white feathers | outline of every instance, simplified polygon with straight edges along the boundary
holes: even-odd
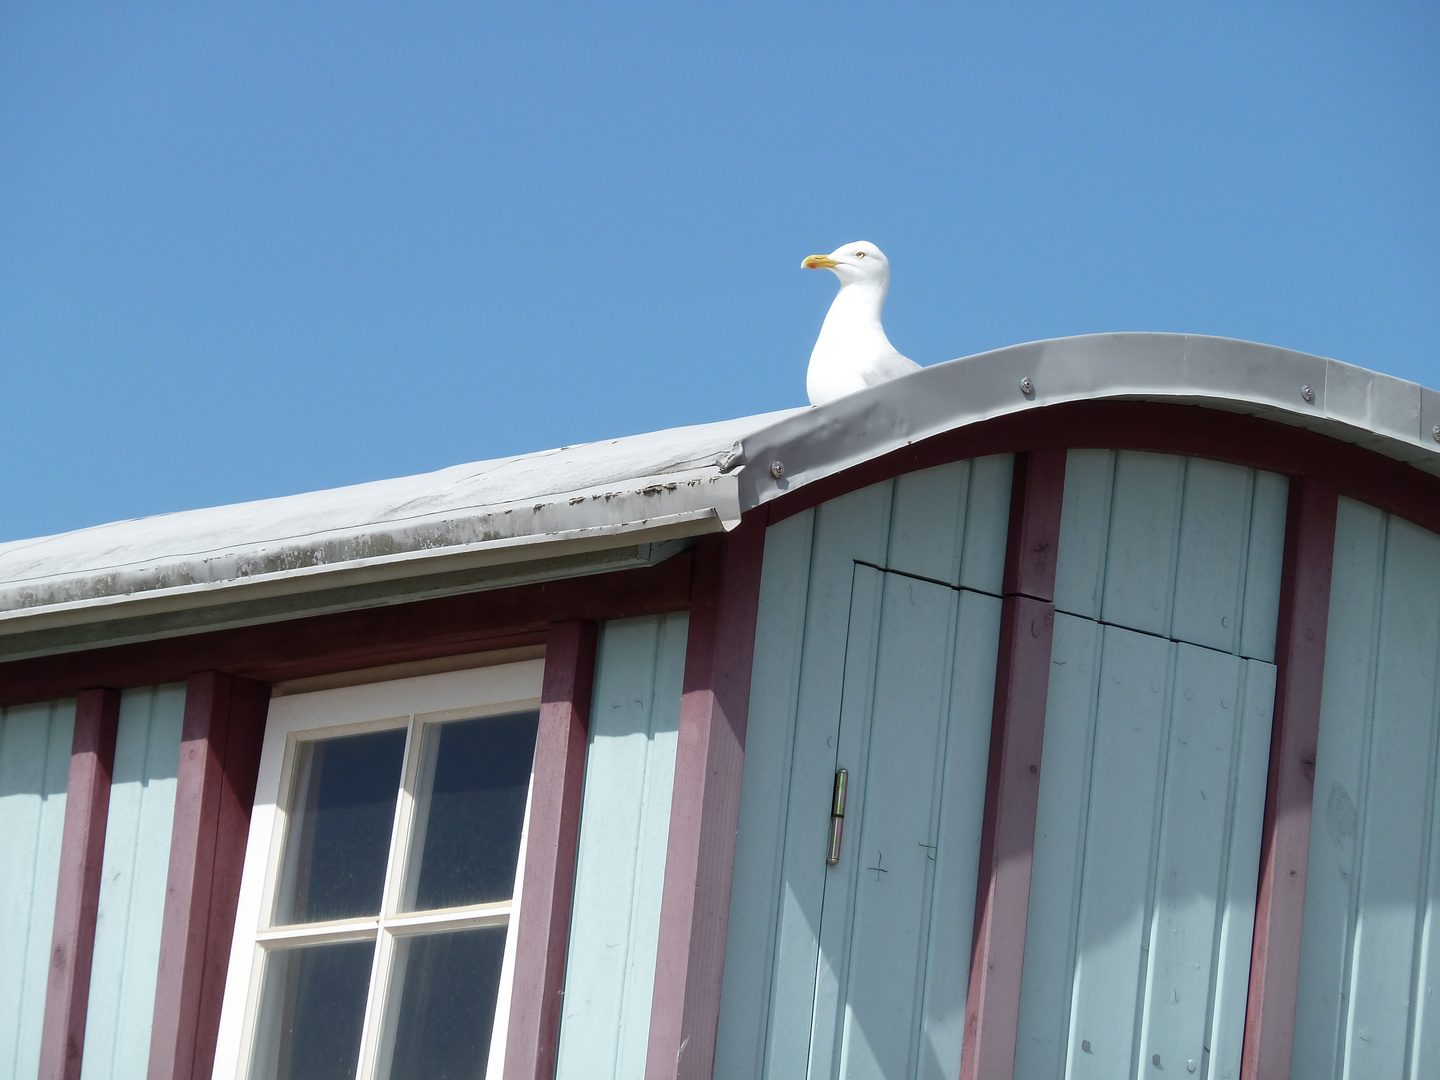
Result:
[[[811,255],[801,263],[804,268],[830,268],[841,281],[841,288],[827,314],[810,358],[806,382],[808,398],[813,405],[823,405],[840,397],[918,369],[920,365],[898,353],[888,339],[882,326],[881,314],[888,289],[889,267],[885,255],[873,244],[862,241],[843,246],[829,255]]]

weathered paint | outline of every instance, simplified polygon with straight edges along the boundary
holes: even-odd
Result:
[[[600,628],[592,706],[556,1074],[557,1080],[600,1080],[640,1076],[645,1065],[688,622],[687,612],[608,622]]]
[[[75,710],[73,699],[0,710],[0,868],[0,972],[6,973],[0,980],[0,1079],[17,1080],[37,1075],[58,875]]]
[[[1126,451],[1074,450],[1069,452],[1056,585],[1056,609],[1079,616],[1266,661],[1273,661],[1288,486],[1283,476],[1202,459]]]
[[[945,859],[946,933],[958,933],[958,943],[932,934],[925,947],[954,953],[923,982],[927,961],[913,959],[923,988],[903,1000],[920,1009],[925,1035],[905,1050],[928,1062],[959,1061],[965,987],[941,987],[941,970],[963,982],[967,965],[998,622],[1008,523],[1012,461],[1008,455],[937,467],[853,492],[772,526],[768,533],[752,681],[749,731],[715,1076],[730,1079],[805,1075],[814,1052],[859,1063],[865,1052],[894,1052],[893,1030],[873,1044],[856,1042],[857,1027],[842,1031],[845,993],[833,972],[870,956],[865,943],[838,929],[849,916],[834,919],[832,949],[822,957],[822,911],[870,910],[862,895],[827,899],[827,880],[851,873],[864,830],[862,808],[847,815],[846,852],[832,872],[825,866],[829,800],[841,739],[864,741],[871,714],[889,717],[899,699],[890,694],[869,698],[852,682],[869,661],[846,663],[856,574],[886,581],[885,589],[932,593],[959,612],[994,608],[994,623],[982,632],[961,616],[939,641],[922,640],[926,650],[965,648],[944,655],[966,671],[990,664],[983,676],[956,676],[955,695],[978,693],[984,700],[978,729],[950,720],[948,729],[981,739],[965,753],[965,767],[979,769],[964,790],[974,814],[945,814],[947,850],[970,852]],[[921,635],[897,617],[882,649],[881,637],[863,638],[866,657],[894,656],[906,634]],[[925,760],[938,771],[923,789],[937,799],[956,798],[933,749]],[[936,686],[891,682],[895,693],[936,694]],[[812,1024],[837,1025],[837,1041],[815,1040]],[[921,912],[933,895],[922,882],[910,898]],[[821,988],[838,1012],[816,1008],[817,973]],[[896,932],[926,934],[918,921]],[[856,718],[843,734],[841,712]],[[948,666],[928,677],[950,679]],[[877,576],[869,568],[901,572]]]
[[[145,1076],[147,1066],[183,716],[185,689],[183,683],[122,693],[108,815],[81,1076],[86,1080],[128,1080]]]
[[[1192,1062],[1201,1075],[1238,1076],[1274,683],[1273,666],[1059,613],[1056,619],[1015,1074],[1038,1079],[1151,1075],[1157,1056],[1162,1068],[1189,1076]]]
[[[1436,795],[1440,710],[1436,665],[1440,665],[1440,536],[1343,497],[1338,507],[1303,931],[1292,1078],[1399,1076],[1416,1079],[1440,1073],[1440,1008],[1434,995],[1440,961],[1434,920],[1440,905],[1440,811]]]

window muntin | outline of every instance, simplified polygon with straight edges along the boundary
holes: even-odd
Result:
[[[246,871],[252,902],[243,889],[230,982],[241,976],[233,961],[248,943],[250,956],[243,1024],[235,1023],[237,989],[228,986],[221,1051],[229,1028],[237,1077],[417,1077],[498,1073],[513,964],[513,936],[536,732],[541,661],[280,699],[273,703],[261,775]],[[471,697],[472,706],[371,719],[403,684],[415,684],[420,705]],[[269,831],[263,890],[253,888],[260,827]],[[273,775],[273,804],[260,806],[268,773]],[[244,943],[240,931],[247,906],[256,912]],[[501,684],[475,692],[489,674]],[[531,692],[516,701],[517,686]]]

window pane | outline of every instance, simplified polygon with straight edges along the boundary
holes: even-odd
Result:
[[[250,1080],[350,1080],[355,1077],[374,946],[373,940],[271,951],[268,955]]]
[[[389,1075],[394,1080],[447,1080],[464,1077],[483,1078],[489,1053],[507,927],[493,926],[474,930],[404,938],[397,943],[395,981],[401,988]]]
[[[400,782],[406,732],[401,728],[366,734],[304,743],[300,750],[281,889],[277,899],[276,924],[304,923],[379,914],[393,819]]]
[[[420,860],[410,868],[406,892],[406,910],[423,910],[503,900],[512,897],[526,800],[535,747],[538,713],[532,712],[429,726],[417,800],[416,833],[412,849]]]

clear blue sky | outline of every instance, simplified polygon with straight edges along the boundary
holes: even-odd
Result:
[[[1093,331],[1144,329],[1228,335],[1311,351],[1440,387],[1440,3],[780,5],[28,5],[0,2],[0,541],[124,518],[328,487],[553,446],[803,404],[807,355],[835,288],[831,275],[799,270],[802,256],[860,238],[879,243],[894,266],[885,326],[898,349],[927,364],[1021,341]]]

